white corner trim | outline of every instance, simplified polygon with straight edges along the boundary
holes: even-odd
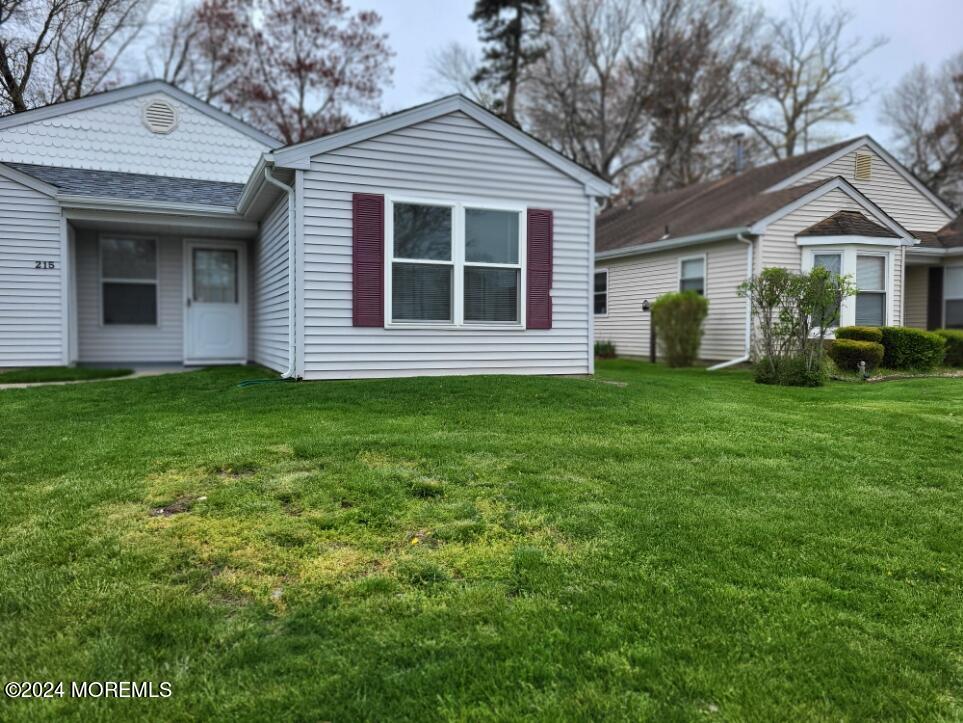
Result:
[[[155,93],[164,94],[223,124],[228,126],[260,143],[270,149],[280,145],[281,141],[224,112],[167,82],[159,80],[151,80],[97,93],[75,100],[60,102],[0,118],[0,130],[98,107]]]
[[[766,192],[778,191],[792,186],[816,171],[863,147],[868,147],[873,151],[944,213],[950,221],[957,215],[937,196],[924,185],[902,164],[869,135],[865,135],[856,139],[851,143],[839,150],[819,160],[795,174],[784,179],[766,190]]]
[[[559,170],[582,183],[587,195],[608,197],[616,191],[615,187],[534,138],[461,95],[452,95],[381,118],[366,122],[326,136],[277,149],[271,154],[278,166],[304,169],[312,157],[455,112],[461,112]]]
[[[755,222],[749,230],[752,234],[759,235],[763,234],[768,226],[802,207],[834,190],[838,190],[842,192],[866,211],[878,222],[897,234],[899,238],[907,242],[906,245],[911,245],[915,240],[912,234],[893,219],[870,199],[845,179],[839,176],[835,176],[826,180],[826,182],[799,198],[782,207],[773,213]]]
[[[841,245],[851,245],[856,244],[861,245],[876,246],[899,247],[908,245],[902,239],[895,239],[891,237],[876,237],[853,235],[837,235],[833,236],[810,236],[796,237],[796,242],[798,246],[818,246]]]

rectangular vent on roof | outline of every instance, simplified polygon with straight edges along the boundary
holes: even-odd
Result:
[[[872,155],[864,153],[857,153],[855,159],[855,165],[854,178],[858,181],[870,181],[872,173]]]

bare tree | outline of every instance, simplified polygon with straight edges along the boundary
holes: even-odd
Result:
[[[431,92],[442,94],[459,93],[490,109],[494,108],[496,98],[489,86],[476,80],[480,64],[478,56],[469,48],[457,42],[453,42],[429,54],[429,73],[425,88]]]
[[[743,116],[744,122],[764,143],[775,158],[791,157],[801,150],[805,151],[819,129],[828,124],[852,121],[852,111],[866,99],[854,90],[855,70],[861,60],[888,41],[880,36],[869,41],[847,37],[847,29],[853,18],[852,13],[841,8],[827,14],[820,9],[813,9],[808,0],[794,0],[786,18],[768,20],[766,24],[767,51],[755,64],[760,93],[758,102],[754,103]]]
[[[383,85],[390,81],[392,70],[386,36],[377,32],[381,19],[377,13],[366,11],[351,14],[343,0],[262,0],[257,6],[262,19],[253,34],[251,69],[225,94],[224,103],[255,126],[281,136],[288,144],[344,128],[350,122],[349,109],[372,111],[378,110]]]
[[[0,0],[0,109],[9,112],[21,112],[40,104],[72,99],[106,88],[119,80],[118,62],[142,27],[149,2],[145,0]]]
[[[251,61],[253,0],[202,0],[195,5],[181,6],[162,26],[158,36],[157,48],[149,56],[148,63],[155,74],[208,102],[221,98],[249,71]]]
[[[649,81],[643,50],[641,5],[635,0],[565,0],[549,24],[546,54],[533,69],[524,104],[524,112],[537,136],[607,180],[624,182],[628,175],[653,156],[643,140],[648,122],[647,113]]]
[[[733,0],[660,0],[653,4],[648,25],[647,59],[651,81],[649,112],[652,124],[650,142],[655,151],[648,185],[655,191],[669,190],[694,183],[729,169],[734,155],[728,151],[733,125],[743,108],[754,99],[757,90],[752,80],[757,40],[756,36],[760,18],[758,12],[747,12]]]
[[[932,72],[924,65],[918,65],[908,72],[884,98],[881,119],[894,131],[897,155],[928,187],[958,209],[963,205],[963,52],[945,61],[937,72]]]
[[[116,72],[118,63],[130,45],[142,30],[150,3],[143,0],[98,0],[72,5],[51,47],[52,83],[49,93],[50,101],[76,99],[96,91],[108,88],[121,82],[122,76]]]

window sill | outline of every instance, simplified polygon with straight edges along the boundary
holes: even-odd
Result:
[[[525,331],[526,327],[518,323],[504,324],[467,323],[462,325],[445,323],[415,323],[391,322],[384,325],[385,330],[417,330],[456,331],[464,330],[471,331]]]

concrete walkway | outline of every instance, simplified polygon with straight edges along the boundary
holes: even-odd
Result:
[[[8,389],[19,389],[50,386],[55,386],[128,380],[132,379],[157,376],[168,374],[188,372],[203,367],[187,367],[179,366],[158,366],[135,368],[133,374],[124,376],[66,381],[56,381],[29,383],[16,383],[0,384],[0,391]]]

